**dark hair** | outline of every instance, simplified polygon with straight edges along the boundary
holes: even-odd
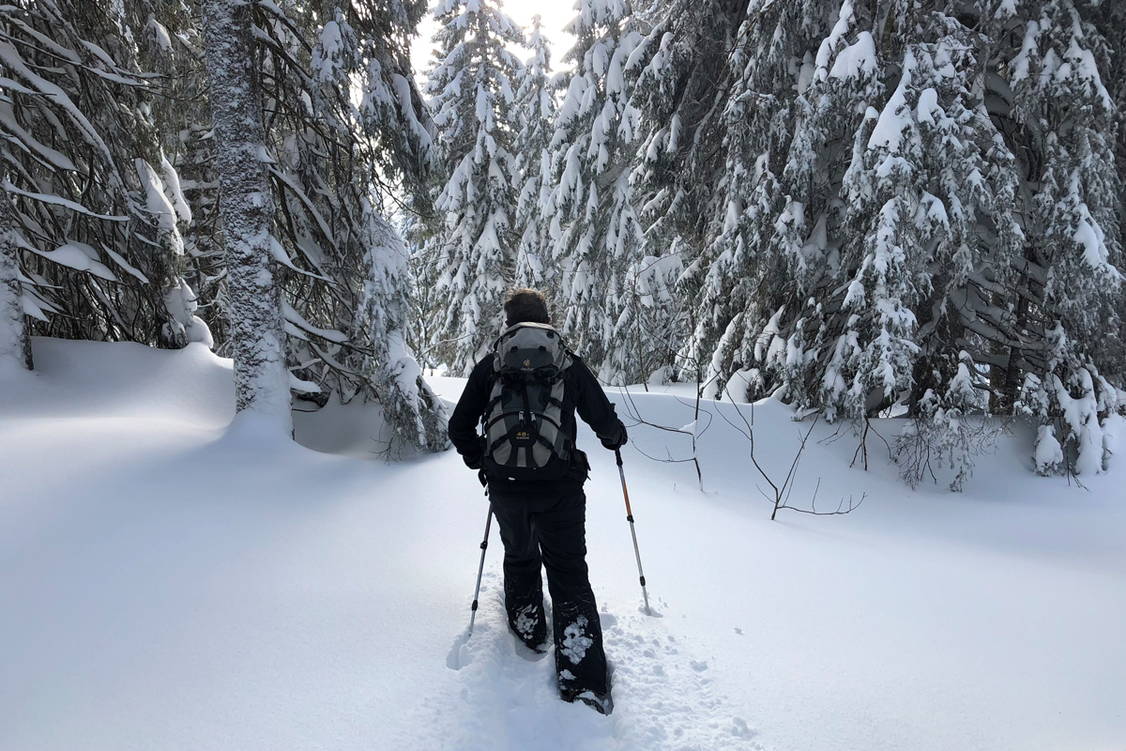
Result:
[[[504,304],[507,326],[512,326],[518,323],[528,322],[550,324],[550,319],[546,300],[543,294],[535,289],[525,288],[519,288],[510,292]]]

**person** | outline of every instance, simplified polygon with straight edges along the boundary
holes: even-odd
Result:
[[[502,417],[489,417],[504,397],[501,356],[494,352],[477,362],[449,421],[449,437],[467,466],[481,472],[504,545],[504,600],[510,630],[529,648],[543,653],[547,634],[540,565],[545,569],[552,602],[556,670],[561,698],[567,702],[581,701],[608,715],[612,709],[609,677],[596,601],[589,582],[585,541],[585,497],[583,486],[590,468],[585,454],[576,447],[576,412],[592,428],[605,448],[616,451],[627,442],[627,431],[595,377],[579,357],[565,348],[552,327],[544,295],[533,289],[517,289],[509,295],[504,306],[507,329],[496,345],[519,332],[547,336],[546,343],[558,342],[564,366],[558,376],[563,398],[544,397],[544,404],[557,404],[557,427],[552,417],[539,419],[541,445],[549,445],[566,459],[560,468],[537,467],[534,459],[517,471],[515,458],[523,448],[510,450],[502,445],[513,432],[526,437],[520,422],[515,429],[505,429]],[[546,456],[549,452],[534,446],[524,456],[529,458],[534,447]],[[528,406],[527,390],[519,403]],[[477,429],[484,422],[485,437]]]

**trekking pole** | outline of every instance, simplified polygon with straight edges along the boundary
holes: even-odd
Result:
[[[472,632],[479,603],[479,594],[483,573],[483,569],[490,531],[492,515],[491,502],[487,514],[484,537],[480,544],[481,554],[474,595],[471,606],[471,618],[467,634],[467,638]]]
[[[646,614],[651,615],[646,586],[646,581],[643,571],[639,550],[632,511],[626,482],[624,474],[623,465],[620,449],[615,449],[616,461],[620,476],[626,510],[635,554]]]

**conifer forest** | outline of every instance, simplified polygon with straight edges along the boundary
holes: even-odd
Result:
[[[16,0],[0,9],[3,358],[32,367],[28,335],[133,342],[174,349],[198,340],[235,359],[238,407],[287,417],[291,396],[314,406],[335,398],[379,401],[404,446],[443,449],[443,420],[419,366],[464,376],[500,330],[502,297],[515,285],[548,292],[569,342],[608,385],[694,382],[705,397],[746,400],[772,395],[833,422],[896,414],[911,419],[911,435],[960,461],[988,439],[973,416],[1015,416],[1036,424],[1035,465],[1040,472],[1097,473],[1109,459],[1102,434],[1106,417],[1126,407],[1122,224],[1126,170],[1126,8],[1108,0],[579,0],[566,30],[516,26],[496,0],[397,1],[353,0]],[[427,13],[434,31],[426,70],[415,70],[409,50]],[[554,60],[549,37],[566,31],[574,44]]]

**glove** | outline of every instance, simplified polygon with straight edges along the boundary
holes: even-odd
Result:
[[[477,455],[473,456],[463,455],[462,457],[463,461],[468,468],[474,470],[480,470],[483,465],[483,455]]]
[[[614,451],[619,449],[626,444],[628,438],[625,426],[619,421],[617,434],[611,435],[598,435],[600,441],[604,448]]]

